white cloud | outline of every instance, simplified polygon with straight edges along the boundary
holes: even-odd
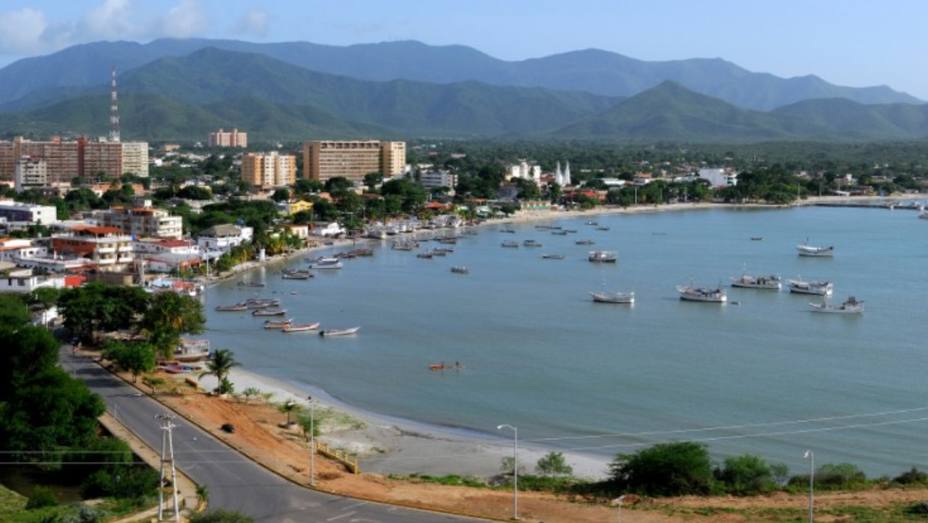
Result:
[[[104,0],[101,4],[87,13],[79,25],[78,37],[82,34],[111,39],[130,37],[137,31],[130,18],[133,11],[130,0]]]
[[[243,15],[236,26],[235,32],[241,35],[250,35],[258,37],[265,37],[268,33],[269,15],[266,11],[258,9],[253,9]]]
[[[31,52],[41,48],[43,40],[48,24],[43,12],[30,8],[23,8],[0,13],[0,53],[8,53],[12,54],[24,52]]]
[[[198,0],[181,0],[177,5],[170,9],[162,21],[161,28],[161,36],[166,36],[178,38],[185,38],[198,35],[203,29],[205,25],[205,17],[202,11]]]

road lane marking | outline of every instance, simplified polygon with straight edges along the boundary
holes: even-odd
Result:
[[[328,521],[334,521],[348,517],[350,517],[356,514],[356,510],[351,512],[345,513],[340,515],[331,517],[325,520]]]

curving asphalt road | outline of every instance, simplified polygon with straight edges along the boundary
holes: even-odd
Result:
[[[300,487],[268,471],[179,416],[173,433],[177,466],[196,482],[208,488],[210,507],[239,511],[252,517],[258,522],[302,523],[307,522],[336,523],[435,523],[439,522],[474,523],[483,520],[471,519],[396,507],[326,494]],[[111,413],[154,449],[160,448],[161,434],[155,416],[169,410],[149,397],[139,395],[137,391],[87,358],[72,355],[69,347],[62,347],[60,361],[63,368],[86,383],[91,390],[102,397]]]

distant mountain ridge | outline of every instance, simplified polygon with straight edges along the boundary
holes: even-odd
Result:
[[[494,85],[583,91],[604,96],[631,96],[670,80],[694,91],[718,98],[744,108],[768,110],[808,99],[843,98],[865,104],[901,103],[920,103],[919,99],[885,86],[857,88],[833,85],[815,76],[781,78],[770,74],[751,72],[723,59],[693,59],[656,62],[643,61],[606,51],[589,49],[518,61],[503,61],[466,46],[432,46],[413,41],[405,41],[335,46],[304,42],[258,43],[230,40],[187,39],[159,39],[146,44],[131,42],[100,42],[74,46],[46,56],[23,59],[0,70],[0,104],[9,104],[36,92],[59,88],[82,88],[106,83],[111,66],[126,72],[165,57],[183,56],[208,47],[263,55],[314,71],[373,81],[405,80],[435,83],[454,83],[473,81]]]
[[[668,81],[628,98],[600,96],[579,91],[559,91],[542,88],[489,85],[472,81],[442,84],[403,80],[369,81],[313,71],[259,54],[205,48],[183,56],[161,58],[120,75],[120,109],[125,137],[152,140],[201,140],[210,129],[235,126],[249,130],[252,141],[301,140],[312,138],[394,137],[405,138],[426,137],[560,140],[569,139],[644,142],[738,142],[784,140],[874,141],[922,139],[928,137],[928,105],[898,104],[867,105],[843,99],[806,100],[767,112],[741,108]],[[77,89],[53,88],[33,96],[44,99],[32,108],[0,113],[0,128],[4,133],[71,134],[103,135],[106,131],[109,105],[105,86]]]

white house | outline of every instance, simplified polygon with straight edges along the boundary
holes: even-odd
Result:
[[[254,232],[252,227],[232,225],[230,224],[221,224],[212,227],[202,232],[197,239],[197,245],[203,251],[217,251],[226,252],[235,247],[252,240]]]
[[[698,174],[699,174],[699,178],[707,180],[713,188],[717,188],[732,187],[737,185],[737,178],[738,174],[726,168],[700,168]]]
[[[62,288],[64,285],[64,278],[60,276],[42,276],[34,274],[31,269],[13,269],[0,274],[0,293],[8,292],[19,293],[30,293],[39,288],[45,287],[54,288]]]
[[[12,224],[16,223],[49,225],[57,222],[57,209],[53,206],[44,206],[18,202],[11,200],[2,200],[0,203],[0,218],[5,218],[7,223]]]
[[[314,234],[324,237],[334,237],[345,234],[345,229],[340,225],[336,222],[331,222],[322,227],[314,229]]]

